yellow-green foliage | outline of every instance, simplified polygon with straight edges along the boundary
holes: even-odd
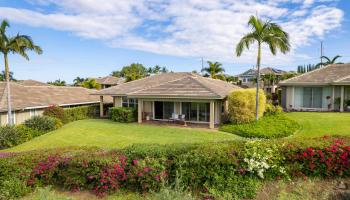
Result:
[[[240,90],[234,91],[229,95],[228,99],[229,105],[228,109],[229,111],[230,121],[236,123],[247,123],[253,121],[254,121],[255,117],[256,101],[256,89],[247,89],[243,90]],[[262,117],[265,111],[266,103],[266,97],[263,91],[264,90],[259,90],[259,116]]]

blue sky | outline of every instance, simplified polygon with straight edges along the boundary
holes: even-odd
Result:
[[[146,67],[157,65],[166,66],[173,71],[189,71],[201,69],[201,56],[206,60],[220,61],[228,74],[236,74],[244,71],[255,65],[256,49],[253,47],[239,58],[234,55],[234,48],[241,36],[250,31],[246,24],[249,16],[257,14],[264,19],[269,19],[278,23],[290,34],[292,47],[292,51],[286,55],[270,56],[268,49],[264,49],[262,64],[286,70],[295,70],[297,65],[302,64],[315,63],[319,62],[320,46],[320,41],[324,41],[325,55],[332,57],[338,54],[343,56],[341,61],[346,62],[350,60],[349,38],[350,24],[349,20],[350,2],[346,0],[250,0],[243,1],[231,0],[127,0],[106,0],[102,1],[70,0],[0,0],[0,18],[9,20],[11,24],[9,33],[13,34],[20,33],[30,35],[36,43],[43,48],[44,54],[40,55],[30,54],[31,58],[29,62],[17,55],[10,56],[10,66],[17,79],[34,79],[44,81],[54,80],[59,78],[71,83],[76,76],[85,77],[96,77],[108,75],[111,71],[120,69],[124,66],[134,62],[143,63]],[[0,67],[4,61],[1,59]]]

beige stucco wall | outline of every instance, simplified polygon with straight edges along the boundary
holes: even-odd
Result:
[[[181,113],[182,112],[181,109],[181,103],[179,102],[174,102],[174,112],[177,113]]]
[[[122,105],[122,97],[113,97],[113,106],[116,107],[121,107]]]
[[[153,102],[151,101],[143,101],[143,112],[144,112],[151,118],[149,119],[153,119]]]
[[[26,110],[24,111],[15,111],[14,114],[15,124],[20,124],[24,122],[26,120],[30,118],[31,118],[30,111],[31,110]],[[7,120],[7,113],[5,112],[1,113],[0,114],[0,120],[1,126],[3,126],[7,125],[8,121]],[[39,115],[39,116],[43,115],[44,110],[42,109],[35,109],[35,115]]]
[[[15,124],[19,124],[23,123],[23,122],[31,117],[30,114],[30,112],[28,111],[19,111],[21,112],[16,112],[15,115],[16,115],[15,118]]]

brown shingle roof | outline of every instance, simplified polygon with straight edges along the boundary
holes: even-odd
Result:
[[[124,83],[124,80],[123,79],[112,76],[105,76],[107,77],[97,78],[96,77],[96,82],[100,84],[109,85],[116,85]]]
[[[329,85],[346,84],[350,84],[350,63],[346,64],[338,64],[328,65],[324,67],[298,76],[284,81],[280,82],[280,85]]]
[[[28,108],[33,107],[44,107],[52,105],[71,105],[82,104],[95,103],[99,102],[99,98],[95,96],[89,95],[95,90],[92,90],[80,87],[53,86],[27,86],[13,82],[12,81],[10,85],[11,89],[11,98],[12,106],[14,110],[19,110]],[[0,82],[0,112],[7,111],[7,88],[5,82]]]
[[[185,72],[180,72],[176,73],[165,73],[148,77],[109,88],[99,91],[93,94],[100,95],[125,96],[141,97],[158,97],[181,98],[209,98],[220,99],[224,98],[228,95],[231,90],[240,88],[224,81],[208,78],[203,77],[199,75]]]
[[[25,86],[49,86],[49,84],[34,80],[30,80],[31,79],[27,80],[24,80],[16,82],[18,83]]]

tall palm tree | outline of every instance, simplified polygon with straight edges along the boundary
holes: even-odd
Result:
[[[78,76],[79,77],[76,77],[73,81],[74,86],[81,86],[84,81],[85,81],[85,79]]]
[[[280,51],[284,54],[287,53],[290,49],[289,36],[280,26],[270,21],[263,21],[255,16],[251,16],[248,22],[248,26],[250,26],[252,30],[251,32],[242,37],[236,47],[236,55],[241,56],[244,50],[249,48],[255,41],[258,45],[257,66],[257,80],[260,80],[260,72],[261,54],[263,43],[270,47],[270,52],[274,55],[276,55],[278,49]],[[259,118],[259,112],[258,114],[259,106],[259,81],[257,81],[256,88],[257,92],[256,93],[256,120],[260,119]]]
[[[322,56],[321,58],[326,60],[326,62],[321,62],[315,65],[317,66],[314,67],[318,68],[324,66],[326,66],[332,64],[344,64],[341,62],[336,62],[338,58],[342,57],[339,55],[337,55],[331,59],[326,56]]]
[[[7,97],[8,117],[8,121],[11,126],[13,123],[11,104],[10,81],[10,77],[8,61],[8,55],[11,53],[20,55],[26,59],[29,60],[29,58],[27,54],[27,51],[34,51],[38,54],[42,54],[42,50],[39,46],[35,45],[30,36],[18,34],[14,36],[10,36],[6,35],[6,30],[9,26],[9,23],[5,20],[4,19],[1,23],[0,28],[0,52],[4,55],[5,70],[7,86]]]
[[[223,67],[222,69],[222,64],[218,62],[214,62],[208,61],[207,62],[209,66],[202,69],[201,72],[205,72],[209,75],[208,76],[214,79],[220,79],[224,78],[224,74],[223,74],[225,71]]]

